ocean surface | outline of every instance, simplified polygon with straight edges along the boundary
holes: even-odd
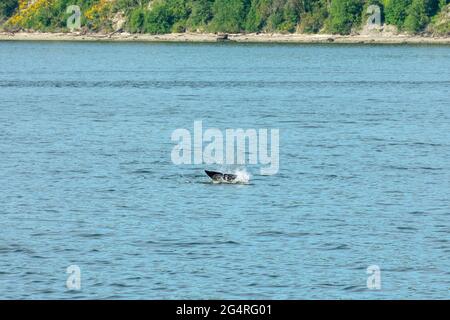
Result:
[[[296,45],[0,42],[0,299],[232,299],[401,299],[450,298],[450,46]],[[252,177],[247,184],[212,184],[203,169],[232,169],[206,164],[176,165],[171,160],[173,130],[184,128],[193,132],[194,121],[202,120],[204,128],[280,129],[279,172],[274,175],[260,175],[260,165],[239,166]],[[66,269],[73,264],[81,269],[81,290],[68,290]],[[381,290],[370,290],[367,285],[367,267],[374,265],[380,267]]]

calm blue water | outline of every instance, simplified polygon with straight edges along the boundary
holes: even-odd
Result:
[[[249,45],[29,43],[1,42],[0,55],[0,298],[50,299],[117,298],[134,299],[195,298],[298,299],[327,298],[365,299],[450,298],[450,47],[429,46]],[[171,132],[179,127],[193,130],[194,120],[202,120],[204,128],[280,128],[280,173],[261,177],[258,166],[245,167],[252,177],[249,185],[212,185],[202,171],[206,165],[176,166],[171,162]],[[81,269],[81,292],[66,289],[66,267],[77,264]],[[367,290],[367,266],[380,266],[382,290]]]

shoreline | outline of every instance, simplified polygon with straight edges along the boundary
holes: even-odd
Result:
[[[227,40],[222,40],[217,34],[201,33],[175,33],[158,35],[142,34],[118,33],[109,34],[91,33],[86,34],[76,33],[56,33],[22,32],[16,33],[0,32],[0,41],[63,41],[108,42],[181,42],[204,43],[226,42],[249,43],[287,43],[310,44],[320,43],[355,44],[433,44],[450,45],[450,37],[430,37],[403,35],[372,34],[352,35],[302,34],[270,34],[266,33],[240,34],[229,34]]]

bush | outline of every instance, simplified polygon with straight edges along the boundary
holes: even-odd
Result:
[[[72,14],[67,14],[66,11],[67,7],[71,5],[78,5],[82,12],[87,12],[92,7],[99,4],[101,0],[53,0],[49,1],[45,0],[37,0],[33,2],[20,1],[19,4],[21,10],[16,12],[7,22],[8,27],[15,28],[22,28],[41,31],[62,31],[67,30],[67,18]],[[103,13],[96,18],[107,22],[107,17]],[[84,26],[86,23],[86,18],[82,15],[82,22]]]
[[[171,33],[182,33],[186,32],[186,21],[184,20],[180,20],[182,21],[177,21],[172,27]]]

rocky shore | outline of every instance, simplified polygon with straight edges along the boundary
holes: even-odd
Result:
[[[159,35],[120,33],[107,34],[91,33],[56,33],[22,32],[14,33],[4,32],[0,32],[0,41],[103,41],[138,42],[213,42],[224,41],[246,43],[329,43],[354,44],[443,44],[450,45],[450,37],[414,36],[409,35],[375,34],[342,35],[310,34],[276,34],[272,33],[232,34],[223,35],[203,33],[176,33]]]

